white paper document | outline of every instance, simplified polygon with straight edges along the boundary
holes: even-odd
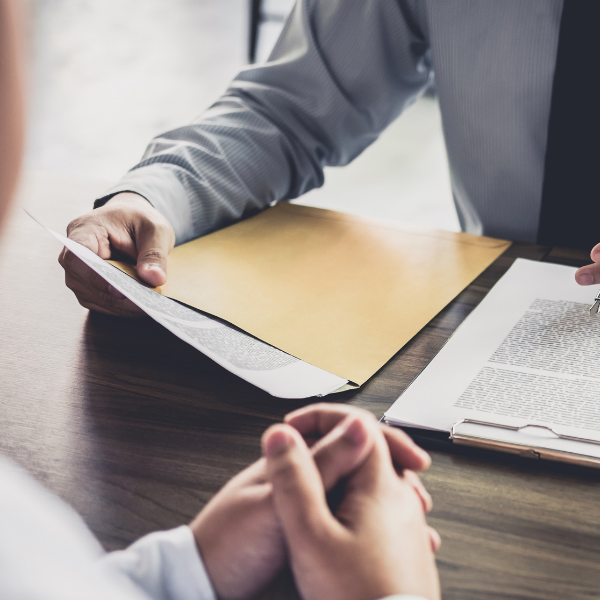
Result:
[[[464,419],[469,419],[510,426],[536,425],[550,428],[562,434],[600,442],[600,316],[590,317],[589,310],[598,289],[579,286],[574,279],[575,268],[518,259],[458,329],[438,354],[385,414],[387,423],[449,432],[453,425]],[[600,445],[560,439],[549,430],[528,428],[518,432],[478,425],[462,424],[461,432],[479,437],[535,447],[600,457]]]
[[[141,284],[95,254],[85,247],[54,232],[49,232],[97,273],[156,321],[180,338],[231,372],[274,396],[284,398],[304,398],[314,396],[323,396],[336,390],[346,384],[346,380],[300,360],[249,335],[232,326],[176,302]]]

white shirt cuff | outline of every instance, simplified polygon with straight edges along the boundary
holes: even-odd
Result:
[[[190,528],[184,525],[172,530],[152,533],[140,539],[125,550],[110,553],[101,560],[106,568],[126,578],[143,591],[154,600],[216,600],[216,596],[209,577],[197,548],[193,534]]]

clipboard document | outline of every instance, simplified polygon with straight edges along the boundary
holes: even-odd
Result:
[[[575,268],[518,259],[465,321],[431,362],[384,415],[389,424],[451,432],[455,440],[474,445],[494,447],[516,453],[529,452],[534,455],[572,462],[600,462],[600,364],[596,358],[600,353],[600,320],[589,316],[590,289],[578,285],[574,278]]]

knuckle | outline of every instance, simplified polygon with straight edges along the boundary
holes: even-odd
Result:
[[[78,297],[78,293],[76,289],[76,284],[72,277],[70,277],[67,273],[65,276],[65,283],[66,287],[70,289]]]
[[[161,262],[165,260],[165,255],[160,249],[156,248],[150,248],[152,249],[145,250],[140,253],[138,257],[138,261],[144,261],[142,262],[152,261]]]
[[[379,422],[376,418],[371,412],[361,408],[355,407],[357,411],[357,416],[361,417],[364,422],[370,424],[377,424],[379,427]]]
[[[59,262],[63,268],[67,271],[72,269],[74,256],[70,251],[66,250],[59,256]]]
[[[95,221],[96,217],[93,212],[91,212],[76,218],[71,221],[67,226],[67,234],[69,238],[72,233],[85,227],[91,225]]]
[[[143,217],[144,221],[143,225],[147,228],[149,232],[154,233],[164,233],[168,229],[168,225],[165,221],[163,216],[150,205],[148,205],[148,210],[144,211],[144,215]]]
[[[107,292],[108,288],[108,284],[104,278],[94,271],[95,270],[89,269],[88,280],[93,287],[101,292]],[[112,297],[111,296],[107,294],[108,297]]]
[[[73,231],[80,227],[80,224],[82,217],[79,217],[68,223],[66,231],[67,231],[67,236],[70,236]]]
[[[147,207],[144,211],[140,211],[140,231],[143,235],[152,237],[157,236],[162,238],[169,237],[174,238],[174,234],[173,229],[168,220],[153,207],[149,203]]]
[[[104,307],[113,310],[118,310],[122,308],[119,304],[119,299],[114,297],[106,291],[99,290],[95,292],[98,299],[98,303]]]
[[[95,211],[77,218],[70,222],[67,228],[67,237],[85,246],[92,243],[100,237],[108,237],[108,233],[107,224],[104,218]]]

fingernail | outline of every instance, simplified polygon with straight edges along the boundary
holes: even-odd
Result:
[[[361,445],[365,442],[366,436],[366,432],[360,419],[356,418],[352,418],[345,426],[345,430],[343,434],[343,438],[353,445],[357,446]]]
[[[109,284],[108,288],[108,292],[113,296],[120,299],[126,298],[126,296],[124,295],[118,290],[116,288]]]
[[[591,285],[593,282],[593,277],[588,273],[582,273],[577,276],[577,282],[581,285]]]
[[[427,452],[421,448],[417,445],[416,447],[421,456],[424,460],[426,462],[427,466],[430,466],[432,461],[431,457],[428,452]]]
[[[281,454],[291,448],[294,443],[293,437],[285,430],[277,430],[270,435],[265,442],[265,454],[267,458],[273,458]]]
[[[149,264],[144,264],[144,268],[147,270],[149,270],[160,271],[163,275],[164,273],[164,271],[161,265],[151,263]]]

